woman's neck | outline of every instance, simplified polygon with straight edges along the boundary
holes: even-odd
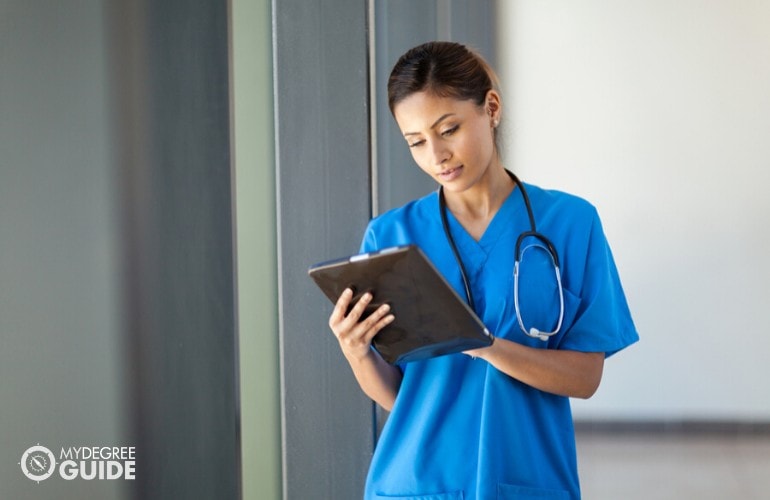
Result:
[[[483,219],[493,217],[508,196],[515,189],[515,184],[501,165],[500,166],[496,168],[491,168],[470,188],[462,192],[445,192],[447,207],[455,216]]]
[[[445,192],[445,198],[447,207],[461,224],[476,240],[480,239],[489,224],[506,199],[515,188],[515,184],[501,165],[490,169],[470,188],[462,192]]]

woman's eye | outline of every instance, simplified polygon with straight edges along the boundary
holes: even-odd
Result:
[[[425,140],[419,140],[410,143],[407,145],[411,148],[414,148],[420,146],[425,143]]]
[[[442,136],[449,136],[456,132],[458,130],[459,126],[460,125],[456,125],[442,132]]]

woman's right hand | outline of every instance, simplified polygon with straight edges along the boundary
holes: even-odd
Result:
[[[353,291],[348,287],[340,296],[329,319],[329,326],[340,344],[343,353],[349,361],[359,361],[369,355],[371,350],[371,343],[374,337],[380,330],[393,321],[394,316],[389,314],[390,306],[386,304],[381,306],[365,319],[361,320],[362,314],[373,298],[372,294],[367,292],[360,298],[347,315],[345,314],[349,307],[353,298]]]

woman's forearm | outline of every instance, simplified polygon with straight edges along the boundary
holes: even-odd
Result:
[[[402,378],[402,374],[398,368],[385,362],[374,350],[370,350],[368,354],[361,358],[347,358],[357,381],[364,393],[387,411],[392,409]]]
[[[589,353],[565,350],[539,349],[528,347],[508,340],[497,338],[492,346],[467,352],[469,354],[485,360],[506,374],[526,384],[549,393],[585,399],[590,398],[598,388],[603,373],[604,353]]]

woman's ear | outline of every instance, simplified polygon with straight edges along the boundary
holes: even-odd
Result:
[[[497,127],[500,121],[502,112],[502,104],[500,96],[493,88],[487,92],[485,100],[485,110],[490,119],[490,123],[492,127]]]

